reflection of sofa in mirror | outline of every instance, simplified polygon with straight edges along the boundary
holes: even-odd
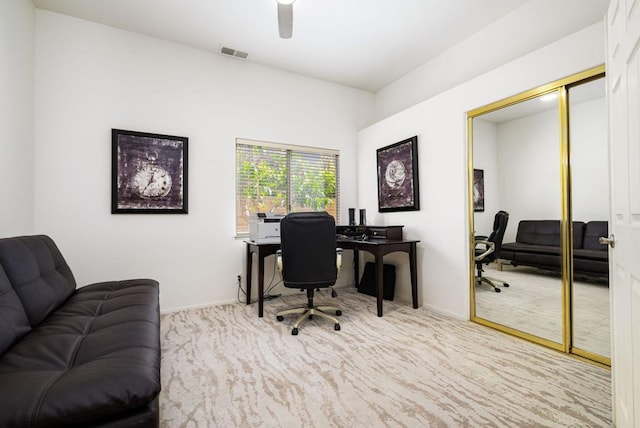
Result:
[[[545,270],[560,272],[562,264],[561,255],[562,255],[560,225],[560,220],[523,220],[519,222],[516,238],[516,242],[504,243],[502,247],[501,259],[508,260],[514,266],[530,266]],[[608,225],[606,221],[591,221],[587,222],[575,221],[573,225],[573,258],[574,274],[603,277],[608,277],[608,246],[598,242],[598,238],[602,236],[608,236]]]

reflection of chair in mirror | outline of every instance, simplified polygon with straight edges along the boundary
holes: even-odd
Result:
[[[306,306],[281,311],[277,313],[277,321],[283,321],[283,315],[294,314],[300,314],[293,325],[292,335],[297,335],[299,326],[306,318],[310,318],[314,315],[333,321],[335,330],[341,330],[337,318],[325,312],[329,311],[334,312],[336,316],[341,315],[341,311],[335,306],[314,306],[314,289],[332,287],[336,282],[341,261],[341,250],[336,250],[336,235],[335,220],[327,212],[307,212],[305,213],[292,213],[284,217],[280,222],[281,244],[281,249],[278,253],[278,266],[281,271],[284,285],[288,288],[296,288],[307,291],[308,302]]]
[[[493,229],[491,233],[488,237],[484,236],[476,236],[474,240],[475,242],[475,247],[476,281],[476,286],[484,282],[488,284],[493,288],[496,293],[502,291],[496,284],[496,282],[502,283],[504,287],[509,287],[508,283],[494,279],[487,278],[482,276],[483,271],[483,265],[486,265],[496,260],[500,257],[500,252],[504,235],[507,225],[509,216],[508,212],[502,210],[497,212],[494,218]]]

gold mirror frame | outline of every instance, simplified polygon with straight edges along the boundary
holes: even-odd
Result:
[[[570,86],[604,77],[605,66],[601,65],[481,107],[467,111],[468,192],[468,225],[470,296],[470,317],[472,321],[559,351],[577,356],[607,366],[611,366],[611,359],[588,351],[572,347],[571,340],[571,301],[571,294],[573,279],[573,265],[572,254],[573,240],[571,222],[571,203],[570,192],[571,180],[569,136],[569,113],[567,91]],[[553,92],[558,92],[559,127],[560,131],[561,193],[562,271],[561,279],[562,317],[562,344],[543,338],[476,316],[474,245],[473,173],[474,168],[473,155],[473,119],[482,115],[532,99]]]

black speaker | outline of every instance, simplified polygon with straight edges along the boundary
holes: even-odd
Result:
[[[360,223],[358,223],[362,226],[365,226],[366,224],[366,209],[360,209],[359,212],[359,219]]]
[[[358,292],[372,296],[377,296],[376,290],[375,271],[375,263],[371,262],[366,262],[363,274],[358,287]],[[392,301],[394,299],[396,274],[395,265],[385,264],[383,266],[383,299]]]
[[[355,218],[355,208],[350,208],[348,209],[349,215],[349,221],[348,225],[353,226],[351,225],[356,225]]]

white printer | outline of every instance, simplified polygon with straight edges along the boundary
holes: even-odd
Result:
[[[257,243],[280,243],[280,221],[285,216],[281,214],[265,213],[256,213],[250,217],[250,240]]]

